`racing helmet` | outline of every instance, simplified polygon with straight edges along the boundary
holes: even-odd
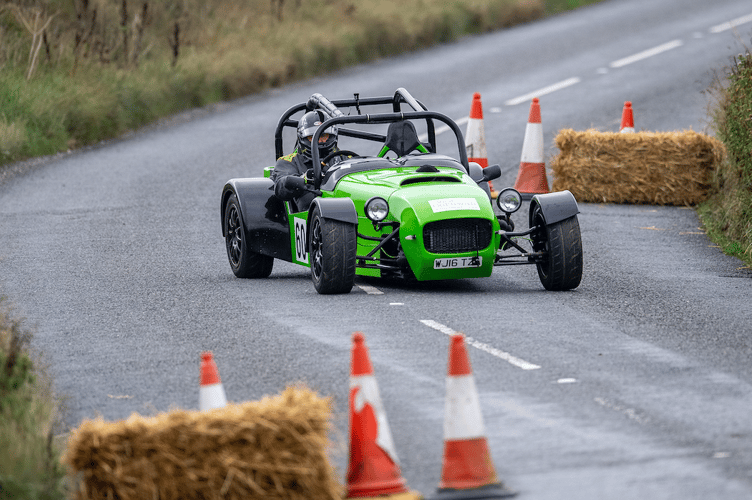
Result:
[[[327,117],[321,110],[314,110],[303,115],[298,123],[297,133],[299,146],[298,152],[307,160],[311,160],[312,156],[311,148],[312,148],[311,140],[314,133]],[[320,137],[318,146],[320,158],[324,157],[330,153],[336,148],[338,137],[338,130],[336,126],[332,126],[323,131]]]

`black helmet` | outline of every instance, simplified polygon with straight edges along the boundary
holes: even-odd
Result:
[[[307,160],[312,159],[311,146],[311,138],[317,129],[327,117],[321,110],[314,110],[303,115],[298,123],[297,133],[299,146],[299,152]],[[337,144],[338,136],[338,131],[336,126],[331,126],[322,133],[318,146],[321,159],[333,151]]]

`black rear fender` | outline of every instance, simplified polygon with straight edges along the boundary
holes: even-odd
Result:
[[[578,206],[576,200],[570,191],[565,190],[552,193],[534,195],[531,201],[529,213],[530,219],[530,226],[534,225],[532,219],[534,212],[533,208],[535,204],[539,205],[546,225],[551,225],[579,214]]]
[[[223,190],[221,201],[221,219],[223,236],[225,236],[224,220],[227,203],[232,194],[236,195],[239,203],[249,247],[251,251],[291,262],[291,252],[290,233],[285,203],[274,195],[273,182],[267,178],[241,178],[228,181]]]

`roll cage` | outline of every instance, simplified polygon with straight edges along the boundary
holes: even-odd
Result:
[[[330,101],[321,94],[313,94],[307,102],[298,104],[288,109],[279,120],[275,133],[275,150],[277,159],[284,155],[283,140],[283,131],[286,127],[297,128],[298,121],[291,118],[296,112],[305,111],[322,110],[328,117],[317,129],[312,139],[312,144],[317,144],[321,134],[330,126],[344,124],[378,124],[395,123],[407,120],[425,120],[427,129],[429,150],[436,151],[436,132],[434,120],[438,120],[448,126],[454,133],[457,140],[459,162],[469,174],[469,166],[462,132],[454,121],[444,114],[430,111],[403,88],[398,88],[393,96],[362,98],[357,93],[350,99]],[[387,135],[349,128],[339,127],[339,135],[383,143],[387,141]],[[321,188],[322,176],[321,163],[318,148],[312,148],[313,170],[314,170],[313,187],[317,190]],[[392,104],[393,113],[364,114],[361,108]],[[338,107],[356,108],[358,115],[345,115]],[[409,106],[410,110],[402,111],[402,104]]]

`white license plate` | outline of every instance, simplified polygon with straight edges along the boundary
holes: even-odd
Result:
[[[480,267],[482,264],[482,257],[476,257],[443,258],[435,259],[434,262],[434,269],[451,269],[475,267]]]

